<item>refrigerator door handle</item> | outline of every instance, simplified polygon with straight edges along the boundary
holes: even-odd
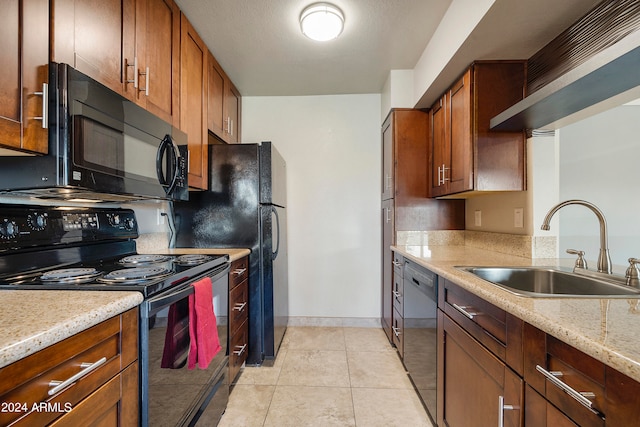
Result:
[[[277,211],[275,207],[272,206],[271,209],[272,209],[272,213],[275,214],[276,223],[277,231],[277,242],[275,251],[272,254],[272,258],[274,261],[277,257],[279,252],[280,242],[280,227],[279,216]]]

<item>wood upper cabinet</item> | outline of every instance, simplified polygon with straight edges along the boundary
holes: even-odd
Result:
[[[53,0],[52,5],[53,22],[52,61],[68,64],[122,95],[126,77],[125,71],[127,61],[124,50],[133,47],[135,43],[135,18],[137,1],[115,0]]]
[[[236,143],[240,141],[240,123],[241,97],[239,92],[235,87],[222,68],[209,51],[208,56],[208,130],[227,143]]]
[[[180,21],[180,10],[173,0],[136,0],[135,27],[135,45],[133,50],[129,46],[125,51],[126,74],[125,85],[125,94],[137,103],[169,123],[179,126],[179,87]]]
[[[2,12],[0,18],[0,59],[4,67],[0,78],[0,147],[15,149],[44,154],[48,152],[48,138],[46,110],[46,104],[44,100],[48,87],[49,37],[49,2],[45,0],[7,0],[2,3]]]
[[[190,188],[207,189],[208,148],[207,117],[208,100],[207,77],[208,49],[186,17],[182,13],[181,18],[180,79],[180,108],[181,114],[180,127],[188,136],[189,166],[188,180]]]
[[[429,197],[436,197],[470,191],[519,191],[525,189],[525,137],[523,132],[500,132],[490,131],[489,124],[491,118],[523,98],[525,83],[525,61],[480,61],[474,63],[430,109],[431,133],[429,152]]]

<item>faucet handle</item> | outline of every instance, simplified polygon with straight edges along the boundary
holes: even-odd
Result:
[[[586,252],[578,250],[572,249],[568,249],[567,248],[566,253],[579,256],[577,257],[574,267],[574,271],[576,268],[587,269],[587,263],[584,257],[585,253]]]
[[[640,259],[634,258],[628,258],[629,266],[626,271],[625,276],[627,285],[636,287],[640,287],[640,273],[637,266],[640,262]]]

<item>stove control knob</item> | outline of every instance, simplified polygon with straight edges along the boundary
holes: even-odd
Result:
[[[0,223],[0,239],[11,239],[16,238],[19,234],[18,226],[15,222],[6,219]]]
[[[47,226],[47,214],[35,213],[29,215],[27,219],[28,224],[31,229],[35,231],[40,231],[44,230]]]
[[[116,214],[108,214],[108,221],[112,226],[116,226],[116,227],[120,225],[120,215]]]
[[[132,218],[127,218],[125,221],[124,225],[127,230],[133,230],[135,227],[135,220]]]

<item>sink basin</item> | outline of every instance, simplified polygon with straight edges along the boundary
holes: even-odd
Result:
[[[580,297],[603,298],[629,298],[640,297],[640,289],[610,282],[606,280],[549,267],[456,267],[459,269],[473,274],[478,277],[497,285],[520,296],[537,297]]]

